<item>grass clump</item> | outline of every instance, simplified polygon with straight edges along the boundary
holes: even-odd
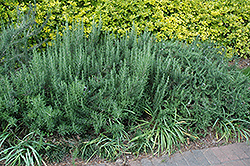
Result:
[[[21,134],[17,135],[18,132],[14,131],[13,130],[11,126],[12,125],[8,125],[6,129],[4,131],[0,132],[0,162],[4,160],[4,164],[13,166],[16,165],[24,165],[29,166],[46,164],[42,157],[46,151],[50,148],[54,146],[54,145],[47,143],[44,142],[43,135],[39,134],[40,133],[31,132],[21,138],[20,139]]]
[[[71,31],[67,26],[62,36],[58,34],[51,47],[47,47],[46,51],[41,52],[33,50],[31,60],[21,66],[20,70],[1,74],[0,85],[0,122],[3,127],[9,124],[17,125],[21,128],[27,128],[26,134],[35,131],[44,134],[55,134],[61,137],[78,136],[81,140],[79,144],[73,146],[75,156],[81,156],[85,158],[91,158],[94,154],[111,160],[128,153],[143,152],[157,154],[166,153],[170,154],[181,143],[185,143],[188,136],[194,139],[204,136],[210,132],[209,127],[213,128],[218,135],[218,140],[236,136],[240,141],[249,139],[249,79],[233,66],[229,66],[223,52],[224,48],[219,48],[214,42],[200,42],[198,39],[191,44],[178,41],[156,41],[155,37],[147,32],[137,36],[135,31],[131,31],[122,37],[116,37],[111,33],[103,32],[100,25],[93,25],[92,32],[86,38],[82,24],[75,24]],[[3,153],[1,153],[6,162],[10,162]],[[19,151],[16,147],[11,145],[9,149],[15,148],[15,152]],[[3,135],[2,140],[8,138]],[[25,163],[26,158],[21,157]],[[34,152],[34,156],[38,155]]]

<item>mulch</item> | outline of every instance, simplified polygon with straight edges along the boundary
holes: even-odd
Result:
[[[238,64],[236,64],[239,69],[243,69],[249,67],[250,65],[250,59],[249,58],[245,59],[246,58],[240,58],[237,63]],[[237,62],[234,60],[230,62],[230,64],[234,64]]]

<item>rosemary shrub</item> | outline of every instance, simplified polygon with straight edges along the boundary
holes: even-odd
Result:
[[[5,73],[11,71],[13,72],[16,69],[20,68],[23,64],[27,64],[32,57],[31,51],[38,48],[49,39],[42,40],[36,39],[35,36],[39,34],[44,27],[48,21],[48,16],[42,25],[38,25],[35,20],[36,12],[36,7],[31,5],[30,4],[29,9],[26,14],[17,8],[17,19],[14,23],[11,19],[8,24],[1,23],[0,46],[0,64],[3,68],[2,67],[0,71]],[[36,43],[38,44],[31,45],[31,40],[37,40]]]

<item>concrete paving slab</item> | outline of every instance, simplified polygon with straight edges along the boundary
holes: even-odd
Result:
[[[215,155],[211,149],[207,149],[203,151],[203,153],[206,158],[211,165],[221,164],[220,160],[218,159],[216,155]]]
[[[127,165],[128,166],[250,166],[250,145],[245,143],[237,143],[231,145],[216,147],[199,150],[188,151],[181,153],[176,153],[170,156],[154,157],[144,158],[140,160],[138,159],[134,161],[132,160],[128,160]],[[112,166],[112,164],[110,163],[104,163],[103,166]]]

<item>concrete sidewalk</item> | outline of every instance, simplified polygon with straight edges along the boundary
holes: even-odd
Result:
[[[177,153],[169,157],[168,156],[164,156],[159,158],[152,158],[150,159],[146,158],[136,161],[129,161],[128,160],[127,165],[134,166],[210,166],[208,165],[215,166],[250,166],[250,145],[245,143],[237,143],[233,144],[219,147],[215,147],[206,149],[199,150],[187,151],[182,153]]]
[[[86,164],[89,166],[250,166],[250,145],[246,143],[235,143],[229,145],[198,150],[187,151],[182,153],[176,153],[170,156],[155,157],[151,157],[139,159],[135,160],[129,159],[125,162],[105,163],[97,164]]]

